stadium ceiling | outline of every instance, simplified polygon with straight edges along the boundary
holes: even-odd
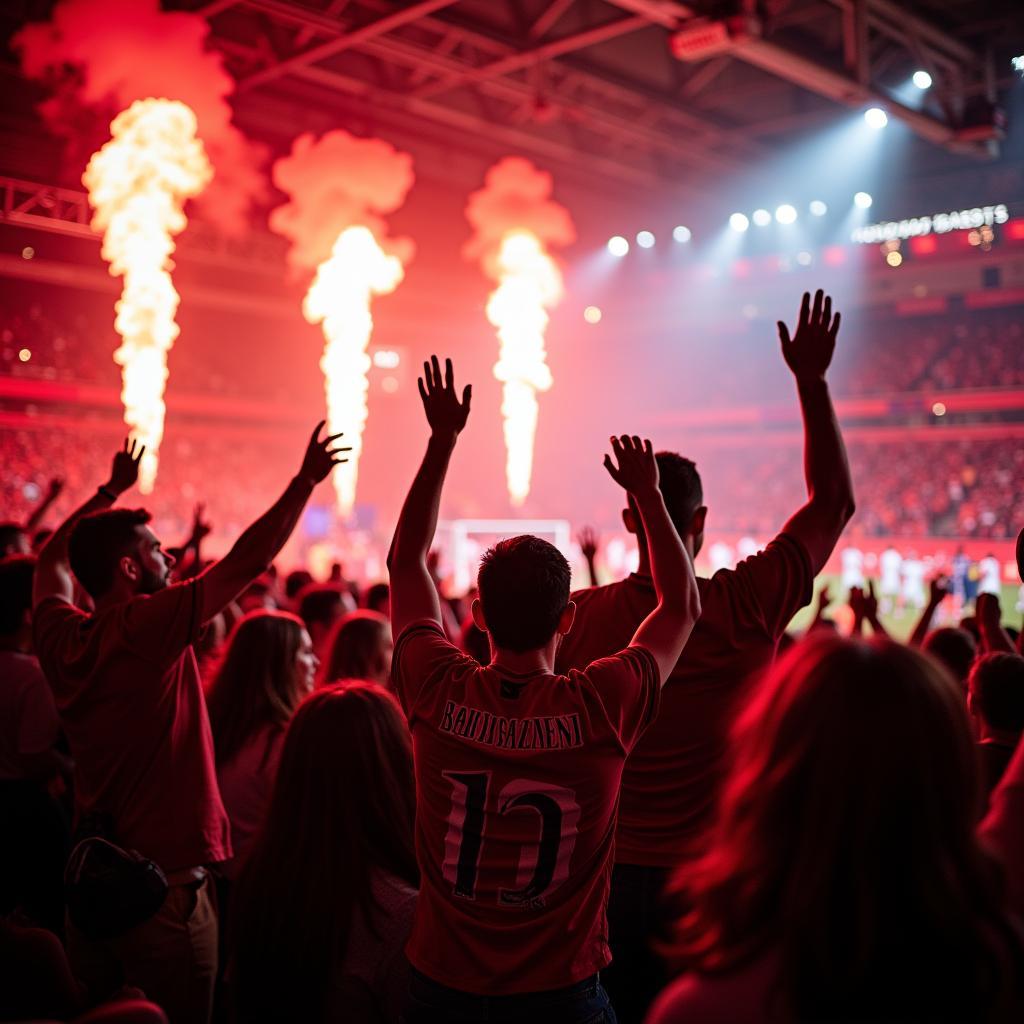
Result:
[[[223,51],[239,86],[234,102],[242,120],[257,123],[287,102],[297,109],[344,109],[373,125],[396,124],[457,146],[502,146],[628,186],[698,186],[764,157],[800,133],[829,123],[841,110],[878,104],[938,149],[985,158],[998,155],[1000,95],[1014,79],[1009,57],[1024,50],[1024,23],[1015,0],[988,3],[981,0],[710,0],[689,4],[663,0],[267,0],[185,0],[173,6],[203,14],[211,24],[211,44]],[[914,107],[896,97],[915,69],[927,70],[935,83]]]

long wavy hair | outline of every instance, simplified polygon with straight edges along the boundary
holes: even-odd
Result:
[[[295,665],[305,627],[301,619],[289,613],[258,609],[244,616],[233,629],[228,639],[225,653],[206,699],[218,766],[228,763],[258,730],[265,727],[284,729],[306,693],[300,682]]]
[[[946,1020],[999,1021],[1020,1019],[1023,960],[1020,931],[1004,911],[1002,871],[975,837],[979,791],[975,753],[959,687],[940,665],[914,650],[889,642],[862,643],[819,634],[795,647],[762,681],[735,725],[732,765],[702,859],[680,871],[676,884],[690,909],[681,922],[676,952],[684,964],[705,973],[732,972],[766,955],[778,960],[775,1012],[786,1020]]]
[[[391,637],[389,620],[378,612],[362,609],[347,614],[336,624],[327,642],[326,653],[319,675],[319,685],[326,685],[340,680],[360,679],[386,684],[390,671],[389,641]]]
[[[233,893],[229,934],[231,990],[238,1021],[288,1020],[317,1021],[323,1017],[329,971],[344,958],[354,914],[359,910],[372,929],[374,907],[371,884],[372,874],[381,869],[416,887],[419,879],[414,850],[415,791],[411,740],[406,722],[395,698],[379,685],[358,681],[318,689],[301,704],[288,729],[267,817]]]

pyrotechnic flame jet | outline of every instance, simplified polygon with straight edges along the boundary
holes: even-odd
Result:
[[[486,310],[489,321],[496,327],[500,345],[499,360],[494,368],[495,377],[503,384],[502,413],[507,454],[505,475],[512,505],[521,506],[529,495],[538,412],[537,392],[549,390],[554,380],[545,361],[544,335],[549,319],[546,309],[556,304],[563,294],[562,274],[536,235],[526,230],[508,233],[502,241],[497,257],[498,287],[491,294]]]
[[[355,498],[363,431],[367,417],[368,371],[372,362],[366,352],[374,326],[370,308],[372,297],[393,292],[405,275],[402,262],[397,256],[387,254],[367,227],[353,226],[342,231],[333,247],[331,256],[319,266],[303,302],[303,314],[309,323],[321,322],[326,344],[319,365],[324,375],[328,412],[328,433],[344,432],[346,441],[352,448],[348,464],[333,475],[339,510],[346,515],[351,512]]]
[[[94,212],[92,228],[103,233],[102,255],[109,263],[110,275],[123,277],[122,296],[116,304],[115,328],[123,340],[113,357],[122,368],[122,395],[125,422],[136,439],[147,448],[140,467],[139,485],[142,493],[151,493],[156,477],[165,416],[164,391],[168,376],[167,355],[180,331],[175,319],[179,298],[171,278],[174,237],[188,225],[183,204],[203,191],[214,175],[203,145],[196,135],[197,121],[192,109],[178,101],[152,98],[136,101],[111,122],[111,138],[91,159],[83,177]]]

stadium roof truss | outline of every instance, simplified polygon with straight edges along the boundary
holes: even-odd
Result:
[[[236,104],[255,110],[257,97],[340,94],[373,114],[428,122],[448,133],[479,136],[546,159],[586,165],[589,170],[629,185],[702,180],[741,167],[769,152],[777,139],[835,116],[836,104],[854,108],[876,102],[928,141],[955,151],[991,157],[999,134],[990,116],[1000,87],[991,53],[978,50],[973,36],[937,13],[954,9],[968,17],[982,7],[1001,8],[1000,3],[935,5],[896,3],[891,0],[720,0],[688,5],[670,0],[343,0],[207,0],[189,7],[210,19],[212,43],[223,50],[238,81]],[[930,72],[935,85],[918,109],[896,99],[893,90],[916,67]],[[1014,33],[1011,3],[1003,16],[993,9],[986,28]]]

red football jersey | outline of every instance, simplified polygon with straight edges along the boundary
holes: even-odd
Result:
[[[413,966],[437,982],[462,991],[494,995],[542,991],[569,986],[609,964],[606,913],[620,779],[626,755],[657,712],[660,686],[656,660],[646,648],[632,647],[561,677],[542,672],[520,675],[479,664],[448,642],[437,623],[425,619],[406,628],[395,646],[393,678],[412,730],[417,790],[416,849],[423,879],[407,953]]]
[[[747,680],[771,662],[780,636],[795,612],[812,597],[813,574],[809,554],[799,541],[783,532],[761,552],[740,562],[735,570],[720,570],[711,579],[697,578],[702,611],[678,663],[662,690],[660,715],[629,758],[623,777],[615,856],[618,863],[672,868],[686,857],[707,823],[724,771],[729,731]],[[585,665],[625,644],[658,602],[651,578],[635,574],[622,581],[573,594],[577,607],[573,628],[560,645],[555,663],[558,672]]]

